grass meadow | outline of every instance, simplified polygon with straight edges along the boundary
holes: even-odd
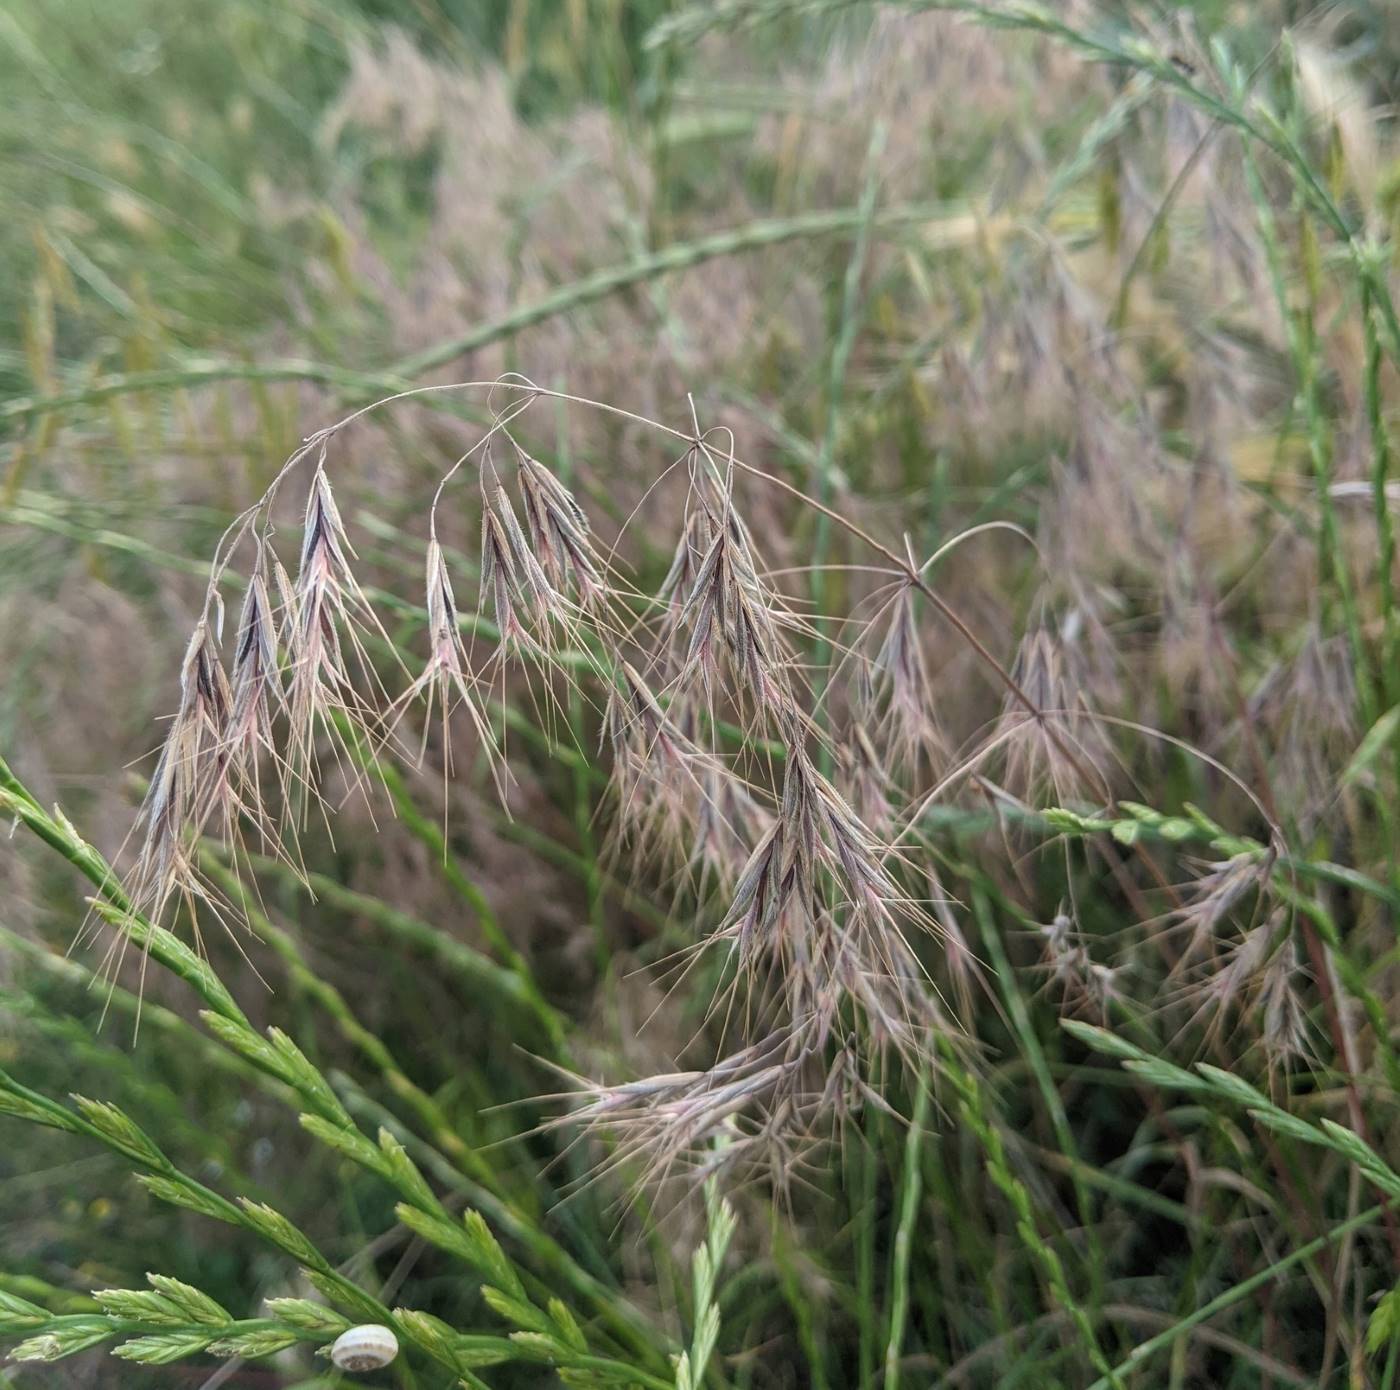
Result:
[[[1395,1390],[1400,1374],[1400,615],[1396,595],[1400,18],[1391,4],[1292,0],[716,0],[8,0],[0,21],[0,1385],[20,1387],[761,1390],[1278,1390]]]

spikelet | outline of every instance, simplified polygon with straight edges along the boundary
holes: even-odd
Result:
[[[652,858],[666,872],[684,872],[697,892],[708,884],[731,887],[756,838],[763,832],[769,819],[737,774],[704,749],[668,715],[635,668],[625,661],[619,664],[604,714],[604,737],[613,754],[611,783],[619,814],[610,853],[615,856],[624,840]]]
[[[801,748],[789,748],[782,797],[777,817],[738,878],[729,907],[711,940],[728,943],[736,957],[736,977],[751,981],[777,976],[784,1013],[792,1022],[811,1024],[819,1044],[846,1037],[847,1004],[855,1003],[874,1042],[913,1060],[928,1059],[930,1030],[947,1024],[906,935],[910,929],[937,934],[937,923],[895,881],[878,840]]]
[[[151,780],[139,822],[145,831],[128,888],[136,910],[158,920],[174,897],[190,905],[207,898],[195,865],[196,845],[218,801],[219,789],[227,783],[223,771],[232,697],[218,646],[217,628],[221,610],[215,605],[197,624],[187,646],[180,677],[180,703]]]
[[[503,484],[493,476],[482,480],[485,491],[482,526],[481,591],[484,601],[489,598],[499,632],[502,651],[544,658],[551,648],[551,623],[557,620],[567,629],[571,629],[572,613],[566,600],[556,589],[534,553]]]
[[[1093,720],[1085,692],[1087,684],[1079,667],[1077,648],[1046,625],[1031,627],[1022,640],[1011,670],[1012,679],[1040,713],[1033,716],[1019,699],[1008,693],[992,741],[1002,744],[1007,786],[1017,795],[1034,802],[1048,796],[1058,803],[1076,800],[1101,801],[1109,784],[1112,754],[1099,726]]]
[[[674,671],[678,687],[699,686],[710,704],[727,671],[733,677],[728,690],[737,697],[743,691],[754,717],[766,713],[781,724],[792,725],[799,719],[790,677],[794,661],[783,629],[807,631],[806,623],[789,612],[781,599],[762,579],[749,534],[727,493],[712,498],[700,493],[659,596],[668,607],[663,624],[663,668]]]
[[[325,469],[324,451],[315,469],[308,495],[298,571],[286,599],[284,635],[288,664],[288,762],[291,779],[308,799],[316,795],[318,779],[316,744],[318,733],[325,732],[343,769],[356,769],[358,761],[349,748],[350,739],[360,740],[361,751],[374,745],[377,719],[369,698],[382,691],[360,634],[365,629],[388,641],[350,566],[354,556]],[[356,689],[357,674],[371,690],[369,697]],[[352,786],[359,783],[360,773],[351,771]]]
[[[872,660],[857,667],[864,677],[856,706],[858,720],[870,731],[865,736],[887,752],[895,766],[913,766],[923,757],[935,762],[947,755],[947,743],[936,717],[936,705],[915,611],[916,590],[905,582],[887,605],[889,615],[880,645]]]
[[[453,588],[441,546],[434,534],[429,540],[425,565],[425,603],[430,651],[423,669],[391,707],[391,714],[400,713],[421,696],[426,697],[428,721],[436,704],[441,723],[446,761],[445,771],[451,771],[449,720],[456,708],[464,709],[491,764],[498,788],[504,796],[504,772],[495,735],[482,708],[462,637]]]
[[[529,544],[540,567],[555,592],[563,594],[573,589],[580,607],[593,610],[610,592],[604,578],[605,566],[594,550],[587,515],[572,495],[547,468],[516,446],[519,482]]]
[[[285,782],[274,736],[274,720],[286,704],[280,674],[277,623],[261,565],[251,576],[239,618],[231,671],[231,705],[223,752],[227,804],[221,808],[225,842],[236,839],[241,818],[251,822],[258,830],[261,849],[267,849],[278,842],[266,810],[260,775],[261,765],[268,760],[274,765],[285,797]]]

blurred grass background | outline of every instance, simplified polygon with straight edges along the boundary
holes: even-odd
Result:
[[[1355,756],[1400,693],[1378,630],[1390,575],[1378,573],[1355,291],[1275,168],[1253,171],[1196,110],[1053,42],[898,6],[788,7],[769,21],[658,48],[645,40],[678,7],[659,0],[380,0],[376,3],[10,0],[0,23],[0,751],[110,855],[131,821],[133,764],[156,742],[215,538],[310,430],[397,386],[510,372],[685,424],[687,392],[769,466],[927,554],[954,531],[998,518],[1037,535],[1049,574],[1009,540],[970,549],[939,572],[1004,658],[1051,616],[1100,706],[1152,724],[1274,784],[1301,851],[1395,885],[1389,792]],[[563,1013],[580,1070],[666,1068],[704,1011],[704,981],[650,1032],[638,1032],[661,992],[640,970],[689,937],[666,891],[599,855],[599,770],[530,734],[528,697],[512,690],[520,804],[505,818],[478,768],[463,777],[444,833],[434,772],[395,774],[396,819],[355,814],[307,859],[327,879],[314,905],[272,867],[260,883],[272,946],[248,947],[272,994],[226,942],[210,944],[250,1014],[287,1024],[368,1120],[390,1113],[487,1152],[501,1188],[593,1272],[668,1320],[683,1303],[692,1230],[624,1208],[604,1185],[558,1202],[590,1155],[525,1130],[544,1109],[498,1109],[549,1089],[550,1028],[503,985],[489,942],[497,923]],[[1071,898],[1086,937],[1111,943],[1138,909],[1102,863],[1008,849],[972,808],[952,813],[938,852],[971,945],[998,981],[976,1011],[1017,1162],[1073,1257],[1118,1354],[1356,1207],[1344,1165],[1311,1173],[1218,1120],[1125,1089],[1123,1074],[1065,1049],[1034,935]],[[412,1282],[415,1303],[469,1327],[482,1311],[451,1270],[399,1238],[386,1193],[312,1144],[224,1053],[191,1040],[188,1002],[156,981],[134,1046],[127,994],[92,986],[93,951],[63,957],[82,910],[68,873],[16,847],[3,864],[0,1061],[41,1090],[110,1095],[209,1182],[277,1197],[369,1281]],[[862,1135],[777,1217],[759,1193],[743,1211],[749,1252],[725,1304],[724,1385],[876,1385],[906,1132],[873,1112]],[[1384,4],[1136,4],[1066,5],[1074,24],[1123,26],[1197,73],[1215,34],[1288,106],[1337,199],[1388,238],[1400,183],[1390,127],[1400,74],[1400,11]],[[951,1123],[924,1156],[905,1384],[1083,1385],[1084,1364],[1038,1288],[967,1131]],[[55,1305],[102,1284],[131,1285],[154,1258],[235,1308],[285,1290],[277,1263],[157,1206],[126,1179],[124,1163],[15,1126],[0,1151],[0,1226],[7,1279]],[[1146,1385],[1367,1384],[1360,1327],[1394,1272],[1379,1241],[1345,1248],[1351,1283],[1327,1260],[1142,1373]],[[395,413],[354,439],[338,487],[374,583],[414,601],[423,500],[467,426],[450,410]],[[635,430],[562,417],[533,442],[599,511],[618,520],[664,461]],[[1255,833],[1250,808],[1192,758],[1141,745],[1116,750],[1138,799],[1169,809],[1190,800]],[[997,715],[1000,699],[963,650],[934,650],[942,719],[961,744]],[[1345,897],[1329,903],[1387,1011],[1395,962],[1392,908]],[[208,1370],[120,1367],[96,1358],[0,1374],[14,1385],[199,1385]],[[775,565],[851,558],[807,516],[759,513]],[[1132,957],[1115,987],[1153,1027],[1158,977]],[[312,1374],[305,1362],[237,1369],[228,1385],[296,1385]],[[641,574],[663,574],[672,537],[632,537]],[[1333,1104],[1343,1081],[1319,1063],[1313,1099]],[[1333,505],[1340,564],[1316,556]],[[1394,1094],[1377,1086],[1375,1130],[1385,1136]],[[492,1385],[554,1383],[515,1367]],[[1305,68],[1328,90],[1309,108]]]

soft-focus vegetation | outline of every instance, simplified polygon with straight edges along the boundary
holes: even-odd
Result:
[[[609,0],[13,1],[0,21],[0,877],[0,1385],[309,1387],[351,1378],[316,1353],[354,1323],[392,1327],[401,1352],[366,1383],[420,1387],[1377,1387],[1400,1380],[1400,954],[1400,620],[1395,583],[1400,24],[1386,5],[1068,0],[1064,4]]]

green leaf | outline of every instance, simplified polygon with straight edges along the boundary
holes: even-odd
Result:
[[[358,1128],[345,1126],[312,1113],[302,1113],[298,1118],[302,1128],[326,1145],[350,1158],[355,1162],[387,1178],[389,1174],[379,1150]]]
[[[457,1333],[451,1326],[430,1314],[416,1310],[396,1307],[393,1311],[394,1318],[413,1341],[439,1359],[450,1365],[455,1365]]]
[[[281,1061],[288,1078],[298,1090],[320,1104],[327,1114],[349,1128],[353,1128],[353,1120],[318,1069],[309,1061],[291,1037],[279,1028],[271,1027],[266,1031],[274,1051]]]
[[[400,1142],[385,1128],[381,1127],[378,1133],[378,1144],[391,1179],[397,1188],[418,1205],[430,1208],[436,1205],[437,1200],[432,1190]]]
[[[19,1343],[9,1354],[10,1359],[23,1362],[44,1362],[56,1360],[67,1354],[62,1348],[59,1338],[53,1334],[42,1334]]]
[[[587,1341],[571,1311],[559,1298],[553,1297],[548,1300],[547,1307],[549,1315],[562,1336],[564,1341],[577,1350],[583,1352],[587,1352]]]
[[[1340,783],[1343,787],[1350,786],[1359,779],[1394,741],[1400,729],[1400,705],[1396,705],[1381,715],[1363,737],[1356,751],[1341,774]]]
[[[1124,1061],[1124,1068],[1154,1086],[1200,1092],[1209,1089],[1203,1080],[1182,1068],[1158,1058],[1146,1058]]]
[[[332,1303],[347,1310],[354,1321],[383,1323],[385,1316],[382,1306],[375,1300],[348,1280],[341,1276],[312,1267],[304,1267],[303,1272],[310,1283]]]
[[[48,1310],[0,1289],[0,1328],[9,1331],[18,1331],[26,1327],[47,1322],[51,1315]]]
[[[1207,1081],[1213,1091],[1249,1108],[1257,1108],[1261,1110],[1271,1110],[1276,1108],[1263,1093],[1242,1078],[1233,1073],[1205,1063],[1198,1063],[1196,1069]]]
[[[212,1034],[226,1046],[244,1057],[260,1069],[273,1075],[295,1089],[296,1083],[285,1059],[269,1041],[261,1036],[248,1024],[209,1010],[200,1011],[200,1017]]]
[[[411,1230],[439,1248],[456,1255],[481,1272],[485,1272],[479,1249],[474,1245],[464,1230],[455,1223],[433,1213],[424,1211],[404,1201],[395,1206],[395,1217]]]
[[[1041,811],[1040,816],[1051,828],[1065,834],[1086,835],[1111,830],[1115,822],[1087,817],[1064,808],[1048,808]]]
[[[1124,799],[1118,802],[1118,806],[1130,817],[1135,820],[1147,823],[1156,823],[1163,819],[1162,814],[1155,808],[1146,804]]]
[[[1400,1333],[1400,1286],[1382,1295],[1368,1321],[1366,1336],[1366,1350],[1373,1356],[1389,1345]]]
[[[510,1334],[510,1341],[518,1349],[536,1359],[551,1363],[555,1362],[562,1356],[567,1357],[569,1349],[548,1333],[529,1331],[518,1331]]]
[[[1200,830],[1213,837],[1218,836],[1224,833],[1223,828],[1199,807],[1190,801],[1183,803],[1183,809]]]
[[[1390,1195],[1400,1195],[1400,1178],[1378,1154],[1358,1135],[1351,1130],[1325,1118],[1320,1123],[1330,1140],[1333,1148],[1342,1153],[1362,1170],[1371,1182]]]
[[[44,1126],[72,1131],[77,1129],[77,1122],[71,1119],[66,1125],[61,1118],[64,1113],[61,1107],[46,1105],[37,1099],[32,1098],[18,1090],[12,1090],[2,1084],[7,1078],[0,1072],[0,1114]]]
[[[54,1361],[97,1345],[111,1339],[116,1333],[105,1319],[77,1317],[64,1320],[64,1324],[21,1343],[10,1352],[10,1358],[19,1361]]]
[[[1371,1147],[1358,1135],[1352,1130],[1324,1117],[1320,1122],[1321,1127],[1332,1142],[1332,1147],[1343,1153],[1354,1162],[1363,1167],[1385,1167],[1384,1163]]]
[[[513,1347],[509,1339],[482,1334],[459,1334],[454,1345],[454,1353],[459,1365],[477,1368],[489,1367],[511,1360],[513,1355]]]
[[[498,1285],[517,1298],[524,1298],[524,1288],[513,1266],[490,1230],[484,1218],[475,1209],[467,1209],[463,1215],[463,1225],[476,1249],[490,1278]]]
[[[614,1385],[634,1388],[637,1384],[635,1376],[626,1367],[581,1369],[562,1366],[555,1371],[559,1381],[566,1386],[575,1387],[579,1390],[597,1390],[597,1387]]]
[[[1073,1019],[1062,1019],[1061,1027],[1083,1045],[1103,1054],[1123,1059],[1152,1060],[1150,1055],[1140,1048],[1106,1029]]]
[[[1301,1142],[1319,1145],[1325,1144],[1325,1138],[1319,1131],[1307,1122],[1282,1110],[1271,1110],[1249,1109],[1248,1114],[1260,1124],[1277,1132]]]
[[[1172,842],[1181,842],[1195,838],[1198,832],[1194,823],[1189,820],[1178,817],[1165,817],[1155,824],[1155,829],[1162,838]]]

